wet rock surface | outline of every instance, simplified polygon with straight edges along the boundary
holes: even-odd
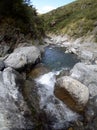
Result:
[[[44,74],[49,72],[50,71],[46,66],[41,63],[35,66],[35,67],[31,69],[29,73],[27,75],[28,78],[34,79]]]

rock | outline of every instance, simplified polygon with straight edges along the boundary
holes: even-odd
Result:
[[[30,72],[27,76],[29,78],[34,79],[44,74],[49,72],[49,71],[43,64],[39,64],[35,66]]]
[[[5,66],[4,62],[0,60],[0,71],[2,71],[3,70]]]
[[[84,117],[85,115],[85,119],[84,122],[86,122],[82,124],[84,125],[78,124],[77,123],[74,127],[74,130],[96,130],[97,128],[97,96],[94,97],[90,100],[89,101],[86,107],[85,113]]]
[[[95,96],[91,99],[89,101],[86,108],[85,114],[85,118],[86,118],[88,122],[93,121],[97,114],[97,95]]]
[[[65,53],[68,53],[77,54],[77,49],[76,49],[72,47],[67,49],[66,49]]]
[[[90,97],[92,98],[93,97],[97,95],[97,65],[87,65],[83,63],[77,63],[70,72],[71,77],[73,77],[73,78],[78,80],[89,88]]]
[[[81,60],[85,62],[89,62],[90,60],[90,62],[94,60],[93,55],[93,53],[89,51],[85,50],[82,51],[81,50],[79,56]]]
[[[95,64],[97,64],[97,60],[95,60]]]
[[[3,56],[5,56],[8,52],[10,49],[10,48],[7,44],[7,43],[2,44],[4,43],[0,43],[0,57]]]
[[[33,124],[31,120],[30,111],[27,106],[24,100],[22,95],[19,91],[19,87],[23,85],[22,83],[23,81],[21,77],[18,72],[17,72],[11,68],[6,68],[2,73],[0,70],[0,129],[3,130],[14,130],[21,129],[26,130],[30,129],[32,130],[33,128]]]
[[[31,64],[35,64],[36,60],[40,58],[41,54],[40,55],[40,51],[37,47],[33,46],[30,46],[32,47],[22,47],[15,49],[13,53],[9,55],[7,59],[5,59],[5,62],[4,60],[6,66],[9,67],[7,66],[17,69],[24,67],[26,65]]]
[[[87,87],[78,81],[68,76],[63,76],[65,77],[58,78],[56,83],[54,92],[56,97],[60,99],[70,107],[71,109],[79,111],[82,111],[87,102],[89,98],[89,92]]]

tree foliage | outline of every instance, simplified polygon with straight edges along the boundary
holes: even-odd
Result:
[[[29,33],[35,37],[40,36],[44,34],[42,21],[37,15],[36,9],[32,6],[30,4],[30,0],[0,0],[0,19],[9,18],[13,19],[14,21],[14,23],[13,23],[15,27],[18,27],[22,30],[20,31],[26,34]]]

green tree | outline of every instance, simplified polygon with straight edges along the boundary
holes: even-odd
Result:
[[[24,34],[31,33],[32,36],[36,37],[40,35],[44,34],[44,32],[42,26],[43,25],[41,20],[40,19],[37,15],[36,9],[32,6],[30,4],[30,0],[0,0],[0,17],[1,19],[8,18],[14,19],[14,23],[15,27],[19,27],[21,30],[21,32],[26,33]]]

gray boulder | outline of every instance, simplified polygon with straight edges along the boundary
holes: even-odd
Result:
[[[71,109],[79,111],[82,111],[87,102],[89,98],[89,92],[87,87],[78,81],[68,76],[63,76],[65,77],[62,77],[58,79],[57,80],[54,92],[56,97],[60,99],[70,107]]]
[[[81,60],[88,63],[94,60],[93,55],[93,53],[89,51],[85,50],[83,50],[79,52],[79,56]]]
[[[9,130],[24,129],[22,130],[32,129],[33,127],[33,122],[32,124],[31,119],[29,115],[30,115],[30,112],[20,92],[19,93],[19,88],[22,82],[22,78],[20,76],[16,71],[11,68],[6,68],[2,73],[0,70],[0,129],[3,130]],[[29,116],[26,116],[27,115]]]
[[[83,63],[77,63],[73,68],[70,73],[72,74],[70,74],[72,78],[73,76],[73,78],[78,80],[89,88],[90,97],[93,97],[97,95],[97,65],[87,65]]]
[[[9,67],[11,67],[17,69],[21,68],[28,64],[34,64],[38,58],[39,59],[41,56],[40,51],[37,47],[33,46],[29,46],[31,47],[22,47],[15,49],[13,53],[9,55],[7,59],[5,59],[5,62],[4,60],[6,66]]]

